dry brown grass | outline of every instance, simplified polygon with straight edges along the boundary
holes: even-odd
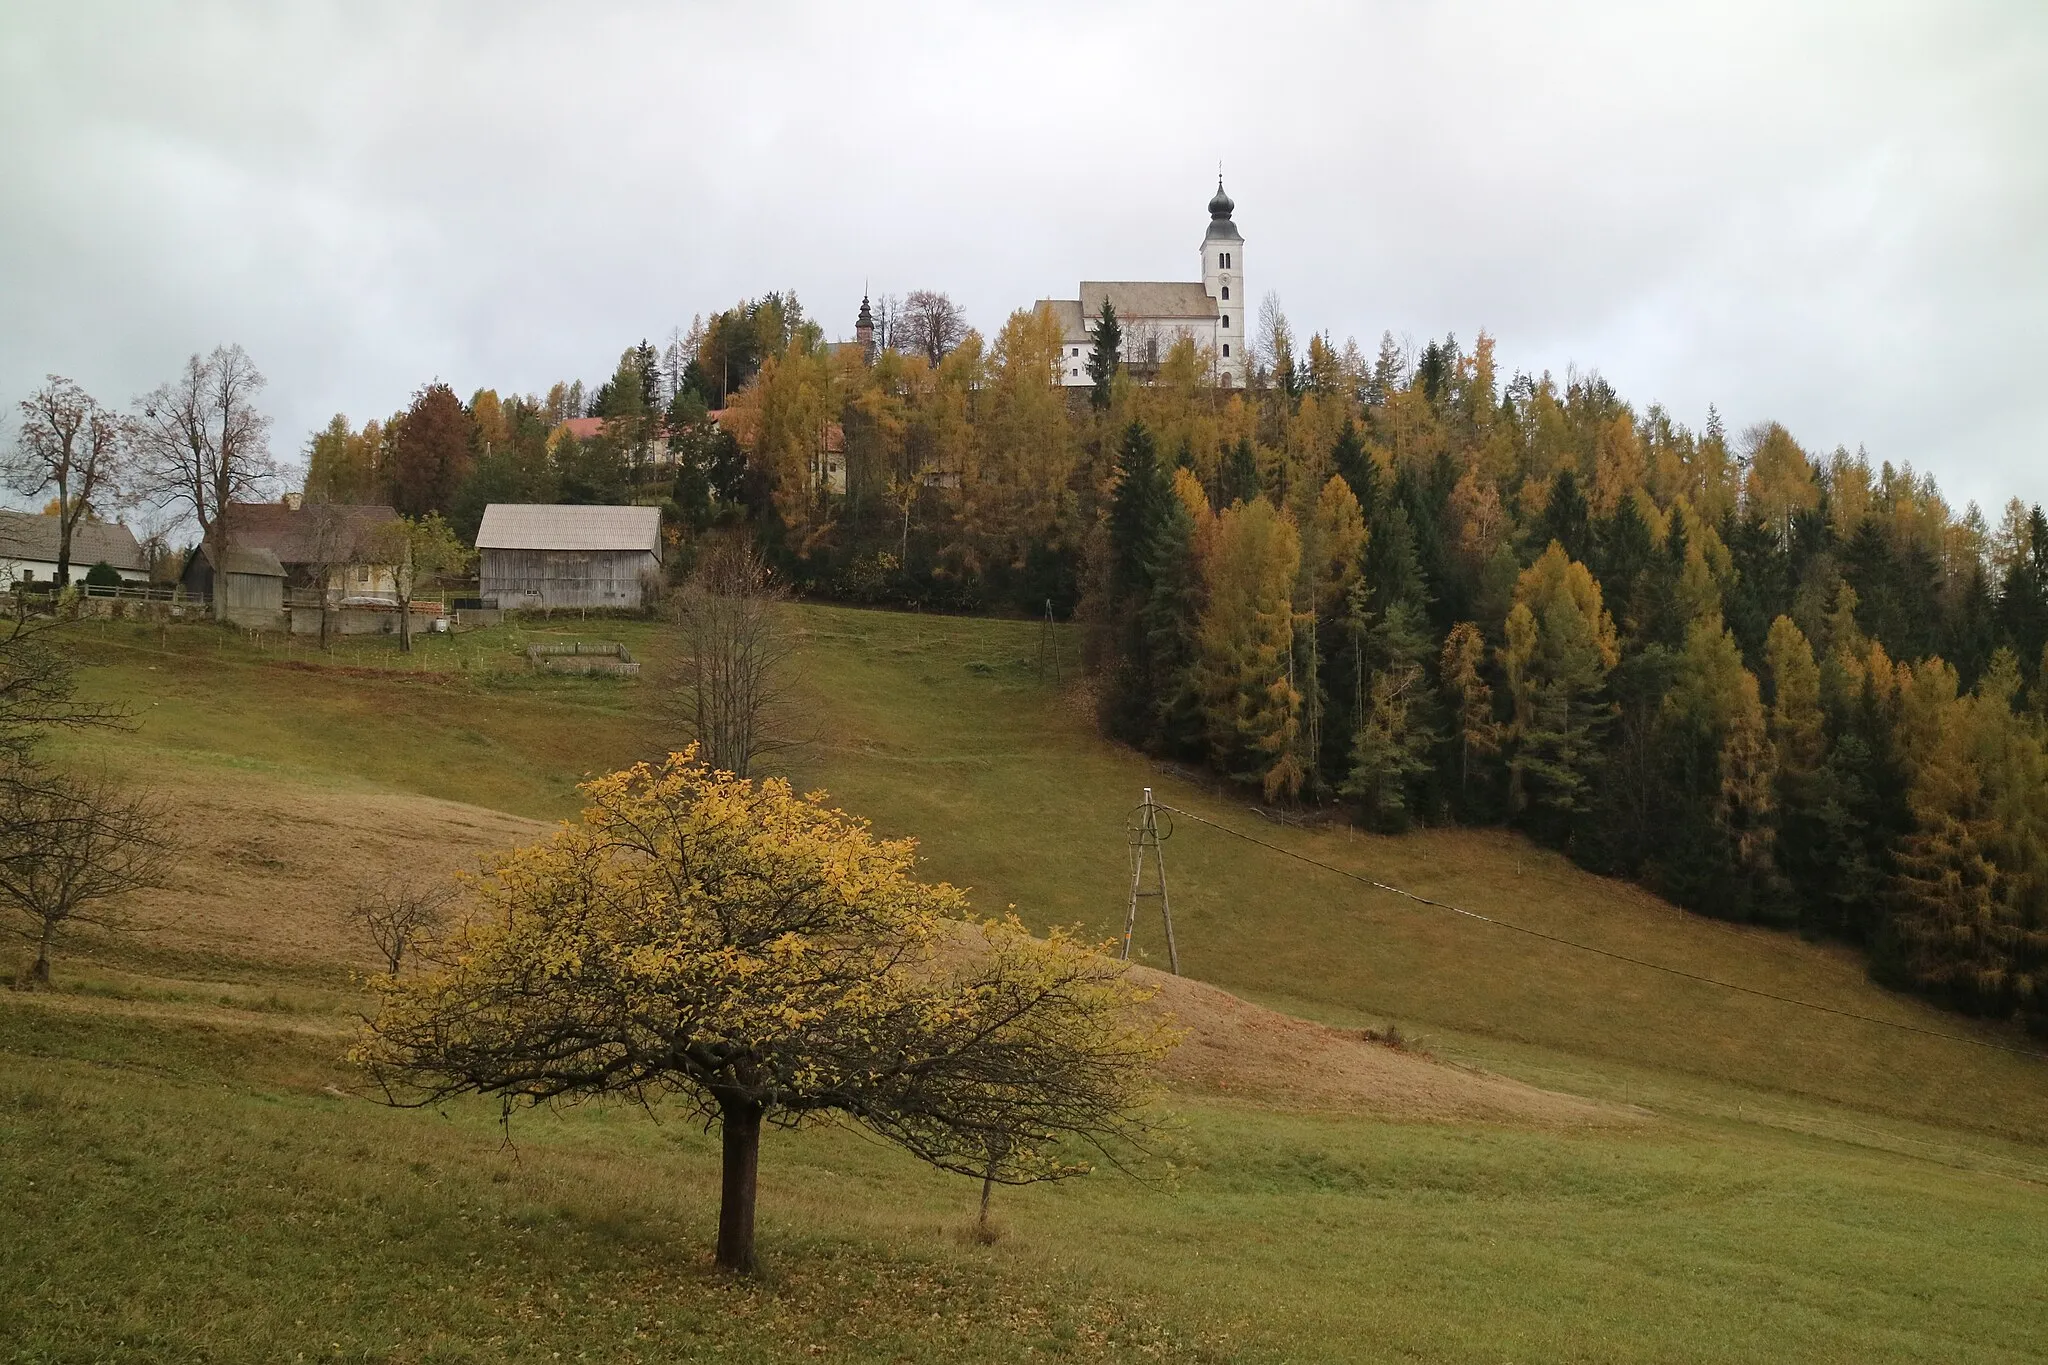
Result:
[[[374,967],[377,955],[351,912],[359,888],[390,875],[443,878],[478,869],[495,852],[545,836],[546,824],[452,802],[385,792],[310,789],[276,777],[201,770],[184,774],[166,793],[177,797],[175,832],[180,849],[171,887],[139,899],[135,915],[156,944],[213,957],[292,966]],[[1173,1087],[1286,1108],[1349,1110],[1414,1121],[1484,1121],[1567,1126],[1629,1121],[1626,1111],[1403,1051],[1254,1005],[1213,986],[1136,966],[1131,968],[1189,1035],[1166,1063],[1166,1077]],[[114,1009],[139,1017],[326,1032],[347,1027],[332,1015],[286,1021],[273,1012],[216,999],[164,1000],[49,996],[53,1009]]]

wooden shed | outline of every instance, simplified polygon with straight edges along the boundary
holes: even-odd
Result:
[[[268,549],[229,545],[224,572],[215,566],[211,548],[203,544],[189,558],[180,582],[188,593],[210,599],[217,591],[222,597],[224,618],[236,624],[259,629],[282,629],[284,625],[284,589],[287,572],[274,553]]]
[[[504,504],[488,505],[478,535],[480,597],[500,608],[640,608],[662,573],[662,547],[659,509],[653,507]]]

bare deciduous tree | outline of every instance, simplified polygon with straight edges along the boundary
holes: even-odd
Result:
[[[195,520],[217,571],[224,567],[229,547],[228,509],[233,502],[257,499],[277,471],[267,444],[271,419],[254,408],[254,398],[266,382],[239,344],[218,347],[208,356],[192,355],[178,376],[137,402],[138,413],[131,429],[137,457],[140,491],[164,505],[180,508]],[[224,619],[225,593],[214,592],[212,609],[215,620]]]
[[[933,367],[966,338],[969,329],[964,312],[946,293],[929,290],[916,290],[907,296],[889,326],[890,340],[900,351],[922,353]]]
[[[0,481],[15,492],[32,496],[55,490],[59,522],[57,582],[69,583],[74,530],[80,521],[114,505],[123,495],[127,450],[123,423],[71,380],[50,374],[42,388],[20,402],[21,422],[14,449],[0,461]]]
[[[34,749],[49,730],[120,724],[126,713],[116,706],[79,701],[74,694],[72,665],[67,657],[53,648],[45,636],[53,623],[16,621],[0,625],[0,785],[10,782],[14,773],[31,763]]]
[[[42,985],[49,982],[51,954],[58,934],[68,925],[84,923],[116,928],[124,923],[118,899],[125,893],[161,884],[172,846],[163,832],[163,811],[156,801],[124,790],[108,780],[17,768],[0,785],[0,902],[16,912],[17,933],[37,946],[30,979]]]
[[[301,541],[310,588],[318,593],[320,617],[319,644],[323,651],[330,649],[333,614],[340,594],[334,581],[338,573],[345,584],[348,569],[362,562],[367,549],[356,523],[341,506],[324,503],[308,503],[300,510],[306,526]]]
[[[740,539],[725,539],[712,544],[689,581],[676,596],[674,610],[683,657],[671,679],[668,703],[675,721],[712,769],[746,777],[757,758],[797,742],[790,733],[793,641],[776,609],[786,596],[757,550]]]
[[[421,941],[438,935],[447,925],[449,908],[455,899],[454,889],[444,884],[391,881],[359,892],[353,908],[353,919],[361,924],[386,964],[389,974],[396,976],[410,951]]]

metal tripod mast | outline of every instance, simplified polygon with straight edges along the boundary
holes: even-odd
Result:
[[[1053,683],[1058,684],[1061,680],[1061,663],[1059,655],[1059,645],[1052,600],[1048,597],[1040,632],[1038,658],[1038,678],[1041,683],[1045,682],[1048,661],[1050,661]]]
[[[1141,898],[1159,898],[1171,971],[1175,976],[1180,974],[1164,866],[1162,841],[1172,833],[1169,819],[1165,836],[1161,834],[1152,788],[1143,789],[1143,799],[1127,829],[1132,868],[1131,886],[1120,957],[1128,962]],[[1147,891],[1143,886],[1148,859],[1153,870],[1156,889]]]

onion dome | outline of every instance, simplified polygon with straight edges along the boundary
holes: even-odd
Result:
[[[1214,241],[1233,242],[1242,241],[1242,236],[1231,218],[1235,204],[1225,191],[1220,175],[1216,193],[1209,203],[1211,221],[1205,234],[1205,243]]]

